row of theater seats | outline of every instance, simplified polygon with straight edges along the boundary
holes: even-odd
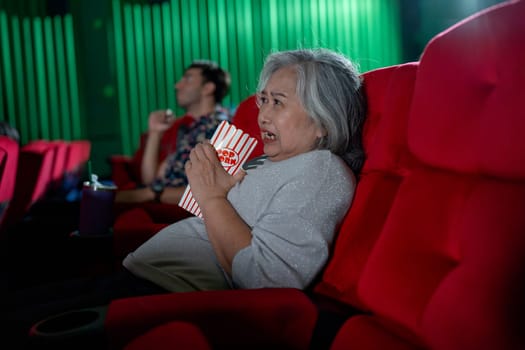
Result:
[[[111,303],[105,318],[106,333],[113,349],[247,349],[462,350],[525,350],[525,116],[523,87],[525,54],[525,1],[513,0],[493,7],[472,16],[437,35],[427,45],[419,61],[373,70],[363,75],[369,108],[364,140],[367,157],[351,208],[340,228],[329,263],[317,282],[306,292],[288,288],[191,292],[120,299]]]
[[[89,159],[91,150],[91,142],[87,140],[75,140],[71,141],[59,140],[35,140],[21,146],[15,141],[4,136],[0,140],[2,155],[0,186],[0,198],[2,202],[1,226],[2,234],[18,225],[36,204],[43,200],[57,197],[65,201],[76,200],[75,191],[78,187],[85,167]]]

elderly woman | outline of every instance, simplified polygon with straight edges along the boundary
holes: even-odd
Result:
[[[192,217],[166,227],[125,258],[123,270],[113,275],[93,279],[69,281],[18,292],[9,301],[10,312],[4,313],[1,326],[17,341],[26,336],[29,326],[42,318],[72,309],[108,304],[113,299],[131,296],[184,291],[238,288],[291,287],[304,289],[309,286],[327,261],[335,230],[351,204],[356,183],[356,176],[365,158],[360,141],[365,114],[360,78],[352,62],[340,54],[323,49],[278,52],[269,55],[260,76],[257,97],[260,110],[258,120],[266,154],[242,172],[232,176],[224,170],[211,143],[198,144],[191,152],[185,167],[193,195],[200,207],[203,218]]]
[[[237,176],[231,176],[223,169],[211,144],[203,143],[194,148],[186,165],[186,171],[193,194],[202,211],[203,219],[195,217],[175,223],[159,232],[124,260],[124,266],[133,273],[169,291],[181,291],[238,288],[285,287],[305,288],[312,282],[327,260],[335,230],[350,206],[356,182],[355,175],[361,167],[364,155],[361,145],[361,131],[365,115],[358,74],[352,62],[328,49],[288,51],[271,54],[266,61],[260,77],[257,98],[260,110],[258,120],[262,135],[265,156],[257,166]]]

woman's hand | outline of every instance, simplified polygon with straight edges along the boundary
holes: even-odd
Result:
[[[236,175],[232,176],[225,170],[220,161],[213,145],[207,141],[196,145],[196,146],[190,153],[189,160],[185,165],[185,170],[194,198],[201,207],[215,198],[226,198],[229,191],[238,181],[241,181],[245,174],[244,171],[239,171]]]
[[[228,192],[235,184],[243,179],[245,175],[245,171],[240,171],[233,176],[228,173],[222,165],[215,149],[208,141],[196,146],[190,153],[190,158],[185,165],[186,174],[188,178],[192,193],[201,210],[208,235],[219,262],[225,271],[231,275],[232,271],[232,262],[237,252],[250,244],[252,236],[250,228],[241,218],[227,199]]]

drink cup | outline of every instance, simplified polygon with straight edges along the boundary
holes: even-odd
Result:
[[[117,188],[113,185],[107,185],[96,183],[85,182],[83,186],[80,207],[79,229],[78,231],[79,235],[108,235],[113,224],[113,204]]]

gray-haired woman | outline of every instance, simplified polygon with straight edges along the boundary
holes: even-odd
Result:
[[[256,97],[260,109],[258,120],[264,146],[265,159],[260,159],[257,167],[232,177],[223,169],[211,144],[203,143],[194,148],[186,165],[186,171],[193,194],[201,209],[204,218],[193,217],[168,226],[126,257],[123,265],[134,274],[170,291],[180,291],[237,288],[286,287],[306,288],[320,272],[327,260],[335,230],[351,204],[356,181],[355,176],[362,164],[364,155],[361,144],[361,131],[365,114],[360,77],[353,63],[342,55],[326,49],[281,51],[268,56],[262,71]]]

